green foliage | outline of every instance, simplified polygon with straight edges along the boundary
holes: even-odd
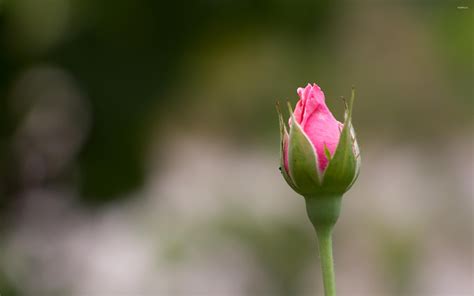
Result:
[[[8,96],[16,80],[23,71],[39,65],[53,65],[63,70],[78,81],[91,109],[92,124],[85,142],[72,169],[64,174],[77,177],[80,192],[79,197],[91,204],[104,204],[124,197],[144,183],[145,154],[151,127],[150,121],[159,126],[170,117],[178,119],[173,108],[180,110],[196,98],[189,96],[176,100],[166,100],[169,96],[168,92],[181,83],[183,61],[189,62],[188,58],[203,56],[198,47],[204,42],[212,48],[219,47],[217,40],[206,40],[211,36],[240,36],[245,29],[249,36],[259,31],[272,32],[303,44],[307,39],[325,26],[330,10],[335,8],[330,1],[310,1],[306,0],[269,2],[248,0],[232,2],[210,1],[188,2],[184,8],[181,2],[144,0],[135,1],[121,0],[112,3],[90,0],[79,1],[67,0],[41,3],[41,9],[34,9],[36,1],[20,1],[2,5],[1,17],[3,42],[0,47],[0,134],[5,136],[0,143],[1,155],[10,155],[13,132],[24,118],[13,114],[9,108]],[[12,163],[0,162],[0,169],[9,173],[0,174],[0,183],[14,191],[22,191],[21,176],[16,176],[12,171],[18,165],[13,158]],[[57,34],[54,39],[42,40],[52,34]],[[244,133],[241,125],[233,131]],[[262,104],[254,108],[267,109]],[[7,193],[1,188],[0,197]],[[235,114],[241,120],[243,114]],[[63,176],[54,176],[63,181]]]

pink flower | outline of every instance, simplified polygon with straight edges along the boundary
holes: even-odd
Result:
[[[352,122],[352,110],[355,97],[355,91],[353,87],[349,103],[345,104],[344,123],[338,122],[326,105],[324,94],[317,84],[309,84],[304,88],[298,88],[297,92],[300,98],[294,110],[288,102],[288,110],[290,114],[289,128],[287,127],[278,103],[276,104],[280,129],[280,158],[279,169],[284,179],[291,188],[305,199],[307,213],[309,218],[316,230],[320,244],[320,250],[322,255],[325,295],[334,295],[335,291],[332,274],[325,272],[332,262],[330,244],[331,231],[339,216],[342,197],[352,186],[358,177],[361,163],[360,152]]]
[[[343,128],[343,124],[336,120],[328,108],[325,103],[325,97],[323,92],[319,86],[315,84],[309,84],[304,88],[298,88],[297,92],[300,98],[295,108],[294,112],[295,120],[299,124],[316,151],[320,171],[325,171],[329,161],[326,155],[325,148],[333,155],[338,145],[341,131]],[[288,158],[288,141],[284,139],[283,148],[283,158],[285,169],[289,173]]]
[[[309,84],[304,88],[298,88],[299,99],[294,111],[289,104],[288,108],[291,116],[289,124],[289,133],[282,114],[277,103],[280,128],[280,167],[282,175],[291,188],[306,198],[321,198],[345,193],[353,185],[359,174],[361,161],[359,147],[357,143],[356,136],[352,123],[352,108],[356,91],[352,89],[350,101],[345,106],[344,124],[337,121],[326,105],[324,94],[316,84]]]

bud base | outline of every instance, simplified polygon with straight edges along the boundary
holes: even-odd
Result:
[[[336,223],[340,213],[342,195],[330,195],[326,196],[321,196],[313,197],[311,196],[305,197],[307,214],[310,220],[314,226],[317,232],[319,227],[333,227]]]

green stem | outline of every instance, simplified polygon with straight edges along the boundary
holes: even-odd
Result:
[[[335,285],[335,278],[333,257],[332,250],[332,232],[335,224],[339,216],[342,196],[340,195],[326,195],[324,196],[310,196],[305,198],[306,202],[306,207],[309,218],[315,228],[318,239],[318,244],[321,263],[321,268],[322,272],[325,296],[336,296]]]
[[[335,285],[335,279],[333,258],[332,249],[332,227],[319,227],[317,231],[319,250],[323,280],[325,296],[336,296]]]

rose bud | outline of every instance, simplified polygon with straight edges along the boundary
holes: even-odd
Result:
[[[352,97],[349,106],[346,105],[344,124],[338,122],[326,105],[323,91],[316,84],[308,85],[304,88],[298,88],[297,92],[300,98],[293,113],[290,105],[289,134],[279,110],[281,141],[281,172],[288,184],[298,193],[306,197],[315,197],[333,194],[343,194],[352,186],[358,175],[360,164],[359,148],[357,143],[351,121]]]
[[[281,145],[281,157],[280,170],[287,183],[298,193],[304,196],[307,201],[317,199],[332,197],[339,199],[349,189],[358,177],[360,165],[360,157],[359,150],[351,120],[352,107],[354,98],[353,90],[349,105],[345,104],[345,119],[343,124],[337,121],[325,103],[325,97],[323,92],[317,84],[309,84],[304,88],[298,88],[297,92],[300,98],[296,105],[294,112],[289,108],[290,115],[288,132],[281,113],[277,107],[280,121]],[[338,212],[333,219],[337,219]]]
[[[280,122],[281,144],[280,170],[287,183],[298,193],[305,197],[307,213],[317,232],[325,295],[330,296],[335,296],[335,286],[332,250],[332,230],[339,216],[342,196],[353,184],[358,177],[360,165],[360,154],[351,120],[352,108],[355,93],[353,89],[349,105],[345,104],[345,113],[344,124],[337,121],[326,105],[324,93],[316,84],[308,85],[304,88],[298,88],[297,92],[300,98],[293,113],[290,104],[289,134],[279,108],[277,108]]]

